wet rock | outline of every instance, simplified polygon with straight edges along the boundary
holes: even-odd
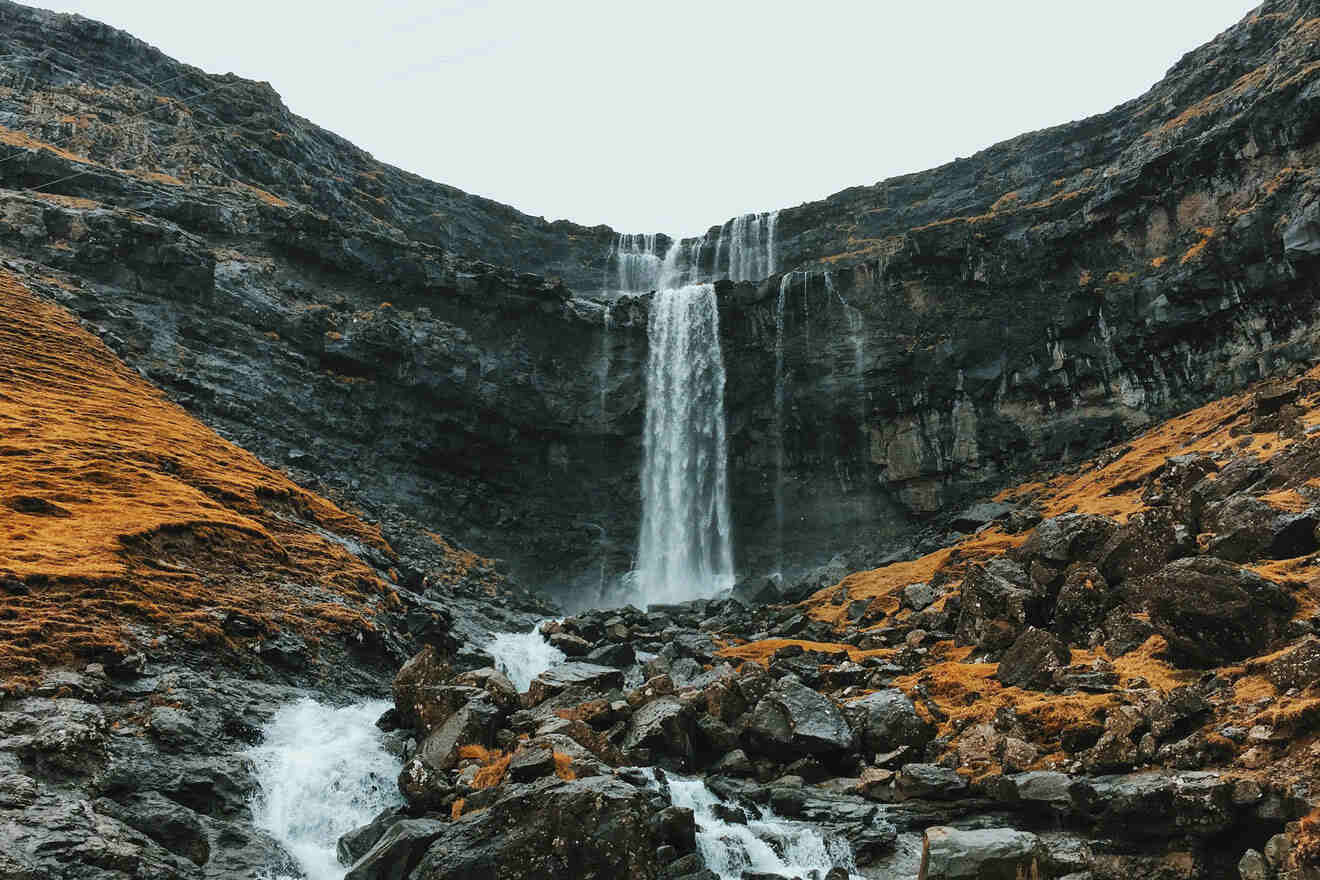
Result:
[[[585,658],[586,662],[602,666],[607,666],[622,669],[633,665],[637,659],[632,645],[628,643],[617,643],[604,645],[590,652]]]
[[[157,792],[142,792],[127,796],[121,803],[102,797],[93,804],[97,812],[112,817],[141,832],[171,852],[184,857],[201,866],[209,861],[211,847],[206,829],[196,813],[184,806],[168,799]]]
[[[919,716],[913,703],[903,692],[896,689],[886,689],[847,703],[846,712],[858,731],[867,750],[876,753],[885,753],[904,746],[916,750],[922,749],[935,735],[934,726]]]
[[[659,697],[636,710],[629,721],[622,745],[625,754],[635,754],[640,750],[683,758],[690,758],[694,753],[692,736],[693,728],[691,717],[676,697]]]
[[[431,770],[449,770],[457,766],[460,748],[467,745],[491,745],[501,714],[495,706],[483,696],[469,701],[438,729],[429,735],[419,744],[417,757]]]
[[[938,588],[931,587],[928,583],[916,583],[906,586],[902,592],[902,603],[916,611],[923,610],[935,602],[942,593]]]
[[[734,749],[717,761],[710,769],[710,773],[736,777],[746,777],[755,775],[755,768],[745,752],[741,749]]]
[[[1044,595],[1020,565],[1005,558],[996,558],[983,565],[971,564],[963,585],[956,635],[957,643],[974,645],[984,650],[995,651],[1008,647],[1031,622],[1039,617]]]
[[[1210,558],[1176,560],[1154,574],[1138,580],[1134,592],[1150,609],[1151,623],[1185,662],[1206,666],[1224,665],[1261,653],[1282,630],[1296,608],[1296,601],[1281,587],[1255,573],[1223,560]]]
[[[489,695],[492,701],[504,711],[513,711],[518,708],[520,696],[518,690],[504,674],[493,667],[489,667],[463,673],[454,679],[455,685],[479,688]]]
[[[950,527],[956,531],[967,533],[973,532],[983,526],[996,521],[1007,520],[1011,515],[1020,511],[1015,505],[991,501],[974,504],[953,517],[949,523]]]
[[[1106,616],[1102,629],[1104,640],[1104,647],[1109,656],[1116,658],[1133,650],[1140,646],[1156,633],[1156,629],[1147,621],[1134,616],[1130,611],[1124,608],[1116,608]]]
[[[745,606],[753,608],[778,603],[781,599],[778,579],[771,577],[751,577],[738,582],[733,589],[732,597]]]
[[[341,865],[352,866],[375,845],[390,826],[406,816],[401,808],[393,807],[383,811],[367,824],[341,835],[336,846],[336,854]]]
[[[1068,663],[1071,655],[1066,645],[1048,631],[1029,626],[1004,654],[998,665],[995,676],[1004,686],[1040,690],[1044,690],[1052,685],[1054,674]]]
[[[1037,876],[1038,865],[1045,860],[1046,852],[1040,840],[1035,834],[1004,828],[965,830],[939,826],[926,829],[919,880],[954,880],[959,877],[974,880],[1020,880],[1024,877]]]
[[[531,682],[527,694],[528,705],[536,705],[569,688],[579,688],[600,693],[623,687],[623,674],[619,669],[577,661],[571,661],[554,667],[540,674]]]
[[[547,747],[521,748],[511,756],[508,768],[508,776],[514,782],[528,782],[555,773],[555,762],[553,750]]]
[[[1294,688],[1304,688],[1320,679],[1320,638],[1311,635],[1261,664],[1265,675],[1281,692]]]
[[[908,764],[901,767],[896,780],[896,791],[901,799],[955,800],[967,796],[969,789],[967,781],[954,770],[932,764]]]
[[[425,729],[423,715],[433,703],[434,694],[441,687],[446,686],[452,681],[454,673],[450,665],[432,645],[428,645],[408,660],[395,676],[392,686],[395,706],[402,724],[407,727]]]
[[[548,779],[525,785],[504,786],[500,796],[485,809],[446,824],[411,875],[414,880],[443,880],[455,877],[497,877],[501,880],[537,880],[548,877],[571,877],[586,880],[616,880],[623,877],[659,880],[665,867],[657,862],[656,852],[662,842],[653,837],[652,820],[655,810],[646,791],[607,776],[567,781]]]
[[[405,880],[418,864],[432,843],[446,832],[448,824],[440,820],[424,819],[399,819],[388,826],[369,850],[353,863],[345,876],[345,880]]]

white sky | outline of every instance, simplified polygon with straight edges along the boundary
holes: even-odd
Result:
[[[131,32],[177,58],[215,73],[231,72],[271,83],[293,111],[349,139],[384,161],[547,218],[609,224],[620,230],[693,234],[739,213],[796,205],[856,185],[938,165],[1018,134],[1100,112],[1146,91],[1179,57],[1242,18],[1256,4],[1245,0],[908,0],[670,0],[666,3],[595,0],[379,0],[375,4],[262,0],[193,3],[159,0],[37,0],[37,5],[90,16]]]

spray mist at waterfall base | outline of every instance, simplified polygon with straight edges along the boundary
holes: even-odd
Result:
[[[391,705],[388,701],[372,701],[339,708],[304,699],[282,707],[265,728],[263,742],[249,751],[259,788],[253,802],[254,823],[275,838],[298,863],[308,880],[341,880],[347,870],[337,860],[336,849],[339,836],[371,821],[386,808],[403,803],[396,782],[402,763],[385,749],[375,722]]]

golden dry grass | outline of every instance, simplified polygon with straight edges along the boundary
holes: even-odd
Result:
[[[132,371],[66,313],[36,298],[11,274],[0,271],[0,575],[23,589],[0,589],[0,620],[5,621],[5,638],[0,644],[0,675],[31,673],[42,665],[123,653],[136,640],[163,631],[194,641],[229,643],[220,623],[228,615],[238,615],[268,634],[287,628],[309,637],[371,628],[369,600],[387,589],[367,566],[319,530],[337,533],[391,553],[378,531],[295,484],[196,421]]]

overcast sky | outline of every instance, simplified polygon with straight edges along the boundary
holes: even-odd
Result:
[[[539,215],[633,231],[698,232],[735,214],[799,204],[854,186],[937,165],[1020,133],[1101,112],[1144,92],[1181,56],[1242,18],[1256,4],[1235,0],[933,0],[913,3],[887,0],[673,0],[663,3],[592,0],[517,0],[353,3],[256,0],[180,4],[175,0],[46,0],[35,5],[86,15],[130,31],[175,57],[215,73],[230,72],[271,83],[293,111],[357,143],[383,161]]]

